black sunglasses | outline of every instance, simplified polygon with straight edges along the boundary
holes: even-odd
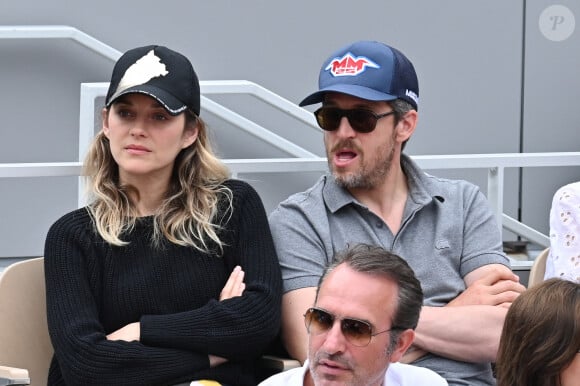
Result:
[[[340,125],[342,117],[347,117],[350,125],[354,130],[360,133],[369,133],[374,130],[379,119],[395,114],[395,111],[390,111],[382,114],[378,114],[370,110],[357,108],[357,109],[344,110],[336,107],[322,107],[314,112],[318,125],[325,131],[336,131]]]
[[[400,330],[403,328],[393,327],[390,329],[374,333],[371,324],[365,321],[352,318],[339,319],[342,333],[348,342],[355,346],[362,347],[367,346],[373,337],[380,334],[394,330]],[[329,312],[319,308],[313,307],[308,309],[304,315],[306,328],[309,334],[319,335],[328,331],[332,328],[337,317]]]

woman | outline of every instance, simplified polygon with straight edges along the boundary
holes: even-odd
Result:
[[[549,254],[546,263],[545,279],[555,277],[575,281],[580,284],[580,181],[565,185],[559,188],[553,197],[549,218],[550,224],[550,247]]]
[[[578,386],[580,382],[580,283],[558,279],[550,279],[533,287],[520,295],[512,304],[506,317],[501,338],[496,367],[498,386]]]
[[[45,267],[49,331],[55,352],[49,375],[49,384],[107,385],[120,384],[126,385],[173,384],[208,378],[229,385],[251,385],[256,383],[253,377],[253,361],[277,334],[280,322],[281,276],[263,205],[257,193],[246,183],[228,179],[227,169],[214,155],[209,145],[205,125],[200,116],[200,92],[198,79],[189,60],[182,55],[163,46],[146,46],[127,51],[115,65],[102,116],[103,125],[90,148],[84,165],[92,195],[90,205],[62,216],[48,231],[45,248]]]

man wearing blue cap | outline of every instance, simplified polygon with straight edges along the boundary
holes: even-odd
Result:
[[[504,318],[509,304],[525,289],[509,268],[509,261],[503,252],[499,229],[485,197],[476,186],[467,182],[437,178],[426,174],[402,151],[417,125],[419,95],[418,80],[412,63],[398,50],[380,42],[359,41],[342,48],[330,56],[322,66],[319,78],[319,90],[305,98],[300,105],[323,104],[314,114],[323,132],[330,173],[320,178],[314,186],[285,200],[271,213],[270,222],[284,279],[283,316],[283,339],[289,354],[303,362],[307,356],[307,335],[303,325],[303,313],[314,304],[317,283],[325,267],[335,253],[355,242],[379,245],[405,258],[421,282],[425,298],[413,345],[402,360],[437,371],[452,385],[495,385],[490,365],[495,359]]]

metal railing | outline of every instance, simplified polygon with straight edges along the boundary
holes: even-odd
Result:
[[[229,81],[200,81],[201,97],[201,105],[202,109],[211,113],[251,135],[258,138],[292,156],[306,158],[317,157],[317,155],[274,133],[260,125],[216,102],[206,96],[213,94],[240,94],[251,95],[264,102],[304,123],[313,130],[320,131],[312,114],[306,110],[301,108],[292,102],[270,91],[255,83],[243,80],[233,80]],[[84,156],[94,135],[94,124],[96,120],[94,107],[96,98],[106,96],[109,83],[105,82],[98,83],[82,83],[80,97],[79,136],[79,161]]]
[[[73,27],[67,26],[48,26],[0,26],[0,39],[70,39],[79,43],[85,47],[90,49],[106,58],[116,61],[123,53],[109,46],[89,35]]]
[[[423,170],[436,169],[488,169],[488,177],[487,196],[491,206],[503,228],[523,237],[528,240],[545,247],[549,246],[549,237],[503,213],[503,207],[504,177],[506,168],[575,166],[580,166],[580,152],[563,152],[559,153],[515,153],[493,154],[437,155],[411,156]],[[312,157],[310,158],[279,158],[257,159],[229,159],[223,160],[236,176],[246,173],[323,172],[327,170],[327,160],[322,157]],[[79,176],[81,172],[81,162],[60,162],[56,163],[24,163],[0,164],[0,178],[62,176]]]

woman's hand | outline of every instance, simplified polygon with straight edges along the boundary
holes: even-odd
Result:
[[[236,266],[230,275],[230,276],[220,294],[220,301],[221,301],[235,297],[241,296],[245,288],[244,277],[245,273],[240,266]]]
[[[236,266],[232,272],[220,294],[220,301],[226,300],[234,297],[241,296],[245,288],[245,283],[243,282],[245,273],[240,266]],[[227,359],[217,356],[213,355],[209,355],[210,367],[214,367],[227,362]]]
[[[140,341],[140,322],[135,322],[127,325],[115,331],[107,336],[107,340],[121,340],[129,342],[134,341]]]
[[[227,362],[227,359],[213,355],[211,355],[207,356],[209,357],[210,367],[215,367],[222,364]]]

